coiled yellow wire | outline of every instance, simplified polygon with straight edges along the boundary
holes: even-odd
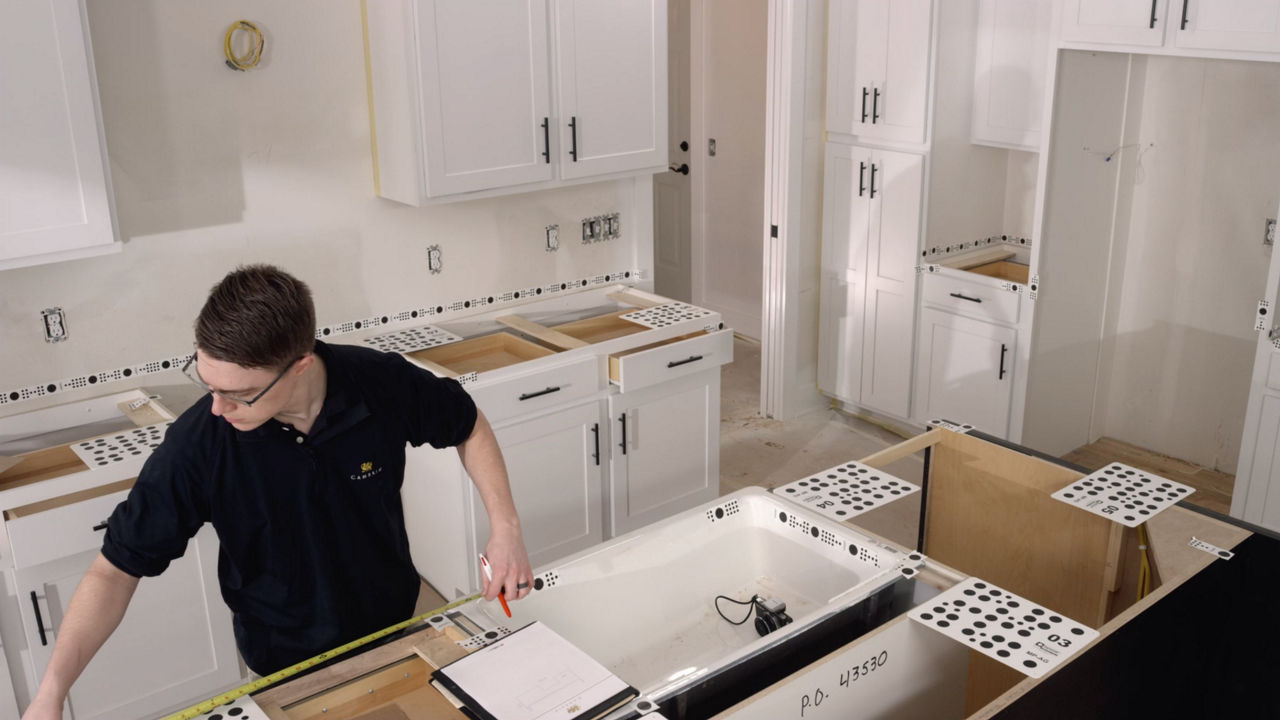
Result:
[[[265,43],[262,33],[255,24],[246,20],[238,20],[229,26],[224,37],[224,52],[227,66],[234,70],[245,71],[256,66],[260,62]],[[252,38],[249,50],[243,55],[236,55],[233,46],[233,38],[238,31],[248,32]]]

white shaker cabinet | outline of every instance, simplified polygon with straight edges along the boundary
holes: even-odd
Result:
[[[95,75],[85,10],[81,0],[6,0],[0,4],[0,88],[4,89],[5,102],[0,102],[0,269],[89,256],[120,249],[114,231],[105,145],[100,128]]]
[[[980,0],[976,40],[973,103],[972,139],[974,143],[1035,152],[1039,150],[1042,112],[1045,102],[1045,76],[1049,58],[1052,0]]]
[[[593,398],[585,403],[495,429],[495,433],[507,467],[513,498],[519,513],[525,545],[532,567],[539,567],[605,540],[602,521],[601,486],[601,403]],[[487,513],[473,485],[464,477],[471,490],[472,543],[482,552],[490,531]]]
[[[123,620],[71,688],[68,703],[72,720],[123,720],[159,714],[238,683],[241,678],[230,613],[222,601],[217,576],[218,541],[212,527],[206,526],[190,542],[186,553],[158,577],[141,579]],[[61,627],[67,605],[89,565],[99,554],[102,534],[90,524],[102,521],[126,493],[122,492],[8,521],[17,567],[12,571],[31,665],[29,681],[33,689],[42,676]],[[84,541],[74,554],[42,552],[43,547],[65,551],[68,536]],[[23,553],[20,537],[33,552]]]
[[[1280,0],[1065,0],[1063,7],[1062,41],[1068,42],[1114,44],[1151,48],[1162,47],[1175,51],[1186,50],[1199,55],[1199,51],[1280,52]]]
[[[857,136],[860,141],[877,140],[918,144],[924,142],[929,98],[929,71],[931,64],[933,1],[929,0],[833,0],[830,7],[828,25],[827,132]]]
[[[912,352],[917,275],[916,270],[923,185],[923,156],[828,142],[825,163],[822,275],[820,314],[818,383],[821,390],[841,400],[899,417],[907,417],[910,409]]]
[[[479,4],[468,0],[383,0],[365,5],[368,73],[376,191],[380,196],[412,205],[479,192],[536,190],[574,179],[666,169],[667,115],[666,2],[658,0],[595,3],[572,0],[503,0]]]
[[[665,0],[557,0],[557,79],[561,177],[568,179],[667,165],[667,4]]]
[[[971,424],[980,430],[1002,437],[1008,437],[1017,331],[1013,328],[958,315],[927,306],[920,311],[920,359],[917,382],[918,414],[923,417]]]

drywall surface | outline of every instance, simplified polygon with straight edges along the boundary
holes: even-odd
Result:
[[[89,20],[122,252],[113,255],[0,272],[0,391],[173,356],[191,350],[191,324],[212,284],[240,263],[271,262],[286,268],[312,285],[321,326],[569,280],[639,268],[652,269],[652,195],[650,178],[597,183],[527,194],[416,208],[378,198],[374,192],[369,115],[359,3],[172,3],[159,0],[89,3]],[[242,17],[257,23],[267,37],[264,62],[248,72],[231,71],[223,62],[222,37],[229,22]],[[620,211],[622,238],[586,245],[580,241],[581,218]],[[52,345],[43,341],[40,311],[60,306],[66,314],[69,340]],[[444,265],[439,275],[427,271],[426,249],[439,244]],[[50,403],[48,397],[0,406],[2,415]],[[560,225],[560,250],[545,251],[545,226]]]
[[[1113,275],[1120,271],[1110,299],[1101,361],[1094,436],[1108,436],[1223,472],[1234,472],[1239,452],[1256,338],[1252,325],[1257,303],[1263,296],[1271,249],[1262,245],[1265,218],[1274,217],[1280,201],[1280,125],[1272,120],[1280,103],[1280,69],[1275,64],[1152,57],[1131,88],[1131,113],[1120,157],[1133,169],[1119,195],[1128,202],[1127,212],[1118,215],[1113,258]]]

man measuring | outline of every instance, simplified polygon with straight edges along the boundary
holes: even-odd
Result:
[[[195,323],[196,350],[183,373],[209,393],[175,420],[144,466],[131,492],[109,517],[102,549],[73,594],[41,683],[23,717],[27,720],[59,719],[70,687],[120,622],[141,577],[158,575],[185,551],[188,540],[208,521],[220,540],[218,574],[224,600],[231,610],[238,649],[249,668],[262,676],[411,617],[421,584],[410,557],[399,488],[404,480],[406,444],[455,447],[484,504],[492,531],[484,551],[493,572],[482,588],[487,600],[512,587],[511,600],[527,596],[532,575],[501,454],[489,423],[457,381],[437,377],[394,354],[315,341],[315,310],[307,285],[275,267],[243,266],[225,276],[212,290]]]

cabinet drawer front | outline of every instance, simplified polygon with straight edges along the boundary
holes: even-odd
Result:
[[[924,302],[960,315],[978,319],[1013,324],[1017,322],[1020,308],[1021,294],[993,287],[987,284],[935,274],[927,274],[924,280]]]
[[[128,489],[112,493],[10,520],[6,522],[15,567],[28,567],[52,560],[101,547],[105,529],[104,523],[114,509],[128,494]]]
[[[733,329],[724,329],[713,332],[612,355],[609,359],[609,373],[611,382],[619,386],[621,391],[625,392],[695,373],[731,362],[733,358]]]
[[[485,414],[492,425],[506,419],[560,405],[575,400],[588,397],[600,390],[599,360],[595,357],[584,357],[572,363],[530,373],[474,389],[470,393],[478,406]]]

